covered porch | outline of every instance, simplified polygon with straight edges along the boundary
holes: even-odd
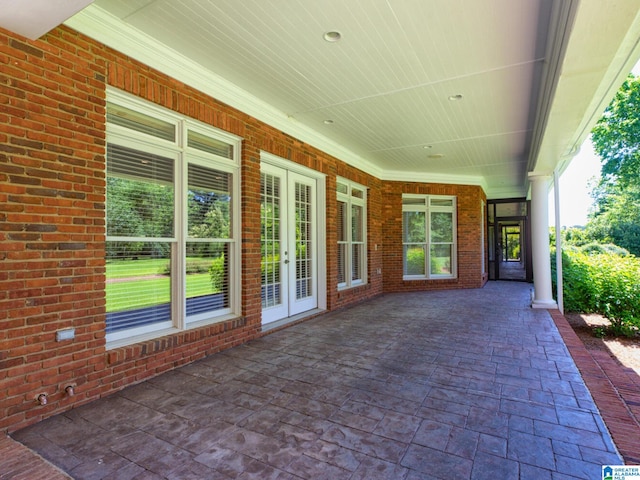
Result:
[[[638,425],[617,415],[626,431],[614,441],[619,428],[602,420],[616,411],[612,398],[595,406],[602,392],[597,386],[593,398],[585,381],[593,378],[569,332],[562,331],[561,314],[531,307],[531,285],[517,282],[490,282],[482,289],[387,294],[348,308],[334,311],[129,387],[113,395],[53,417],[15,433],[14,437],[75,478],[217,478],[407,479],[430,478],[600,478],[602,465],[638,462]]]

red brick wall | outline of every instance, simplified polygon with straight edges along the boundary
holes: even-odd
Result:
[[[34,42],[0,31],[0,431],[12,431],[217,351],[234,346],[260,335],[260,150],[265,151],[327,174],[327,306],[330,311],[376,296],[384,290],[401,290],[407,287],[401,280],[400,192],[409,187],[385,183],[212,98],[77,33],[63,26]],[[237,319],[107,351],[105,341],[105,101],[107,84],[154,103],[242,137],[241,179],[242,197],[242,315]],[[335,287],[337,275],[336,187],[337,175],[368,186],[369,284],[340,292]],[[411,288],[480,286],[476,270],[478,249],[472,237],[479,234],[479,221],[473,219],[483,192],[477,187],[440,186],[459,195],[459,231],[460,279],[446,283],[412,282]],[[75,339],[56,343],[56,330],[75,327]],[[40,407],[35,400],[39,393],[48,394],[48,404]],[[75,386],[75,397],[64,395],[67,384]],[[417,190],[437,188],[433,186],[414,186]]]
[[[105,176],[104,161],[105,133],[104,124],[105,62],[93,55],[94,45],[69,31],[57,30],[44,42],[32,42],[0,33],[0,383],[0,429],[19,428],[72,403],[62,393],[66,384],[76,384],[85,397],[96,397],[100,387],[99,377],[106,367],[104,340],[104,226]],[[56,330],[75,327],[75,341],[55,342]],[[49,406],[37,407],[34,399],[40,392],[49,394]]]
[[[385,182],[383,189],[384,247],[383,276],[385,292],[392,292],[460,288],[478,288],[486,284],[487,276],[482,274],[482,258],[480,241],[482,216],[481,209],[482,201],[487,199],[482,189],[476,186],[428,184],[397,182]],[[456,279],[410,280],[403,280],[402,212],[402,194],[456,195],[457,199],[457,244],[458,274]]]

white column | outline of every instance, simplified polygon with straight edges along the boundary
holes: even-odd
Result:
[[[551,175],[530,175],[531,187],[531,228],[534,287],[534,298],[532,304],[532,308],[557,309],[557,303],[553,300],[552,290],[549,237],[548,208],[548,201],[549,187],[551,179]]]

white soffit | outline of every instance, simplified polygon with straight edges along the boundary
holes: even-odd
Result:
[[[91,4],[94,0],[0,0],[0,27],[30,39],[35,40],[59,25],[72,16]]]

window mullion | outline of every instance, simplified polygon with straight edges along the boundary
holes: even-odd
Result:
[[[425,226],[426,232],[424,249],[425,251],[424,259],[425,257],[425,272],[426,278],[431,278],[431,264],[430,260],[431,254],[431,221],[430,198],[428,195],[425,199]]]
[[[346,200],[346,217],[345,221],[346,231],[346,251],[345,260],[346,264],[345,281],[348,287],[352,286],[353,278],[353,237],[352,233],[353,227],[352,204],[351,197],[351,188],[349,185],[348,190],[348,196]]]
[[[186,198],[187,186],[187,163],[183,150],[178,157],[176,172],[175,218],[176,232],[176,243],[174,249],[174,254],[173,263],[176,268],[172,268],[171,287],[175,301],[173,305],[173,320],[174,324],[177,328],[184,329],[186,325],[186,250],[187,228],[187,217],[188,219]]]

